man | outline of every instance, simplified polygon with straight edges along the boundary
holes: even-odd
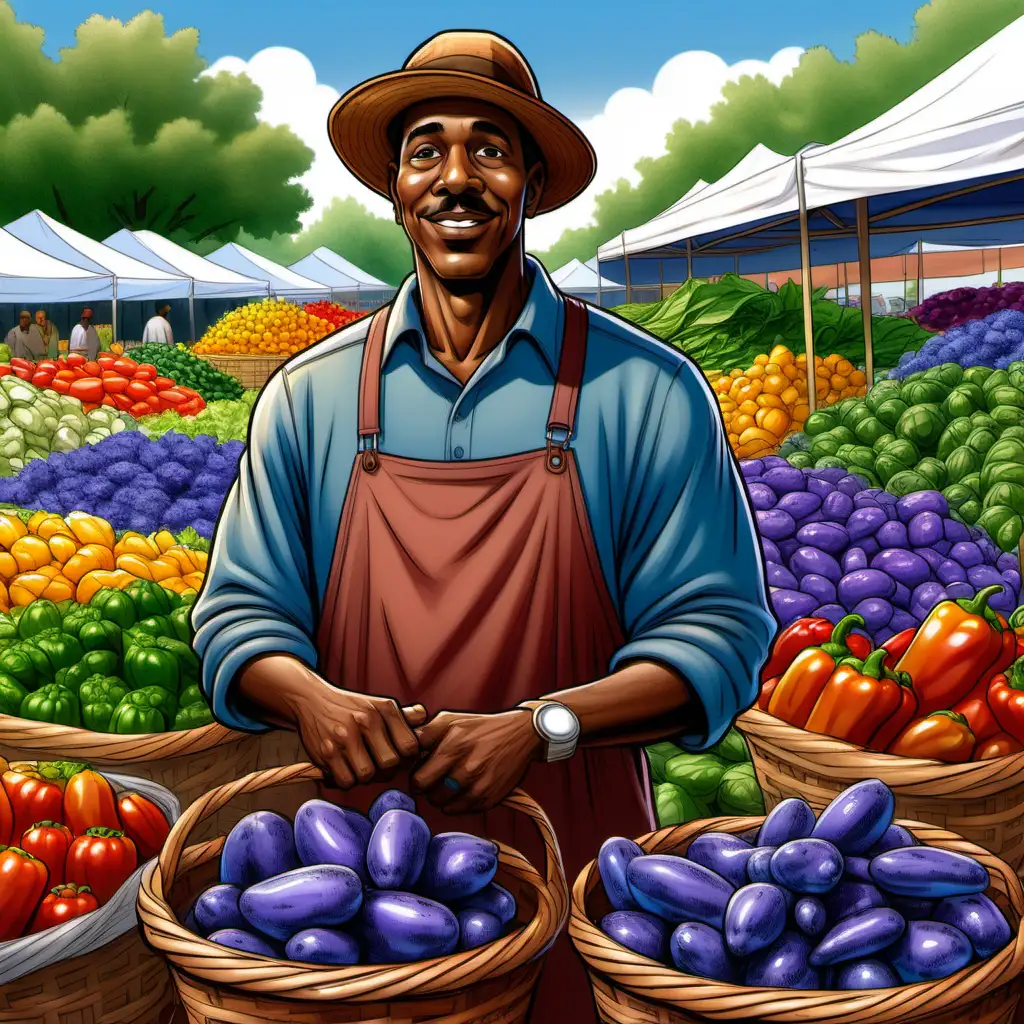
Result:
[[[35,321],[44,339],[46,357],[53,359],[59,358],[59,333],[56,325],[49,321],[47,310],[36,310]]]
[[[714,743],[756,695],[756,680],[773,632],[751,513],[712,395],[703,375],[683,355],[609,313],[567,299],[524,249],[523,220],[565,204],[585,189],[595,172],[594,152],[576,127],[541,99],[529,64],[507,41],[486,33],[448,31],[427,42],[396,72],[357,86],[337,103],[328,122],[333,146],[351,172],[390,201],[413,246],[416,266],[390,307],[323,340],[272,377],[256,405],[249,443],[219,525],[205,588],[194,613],[206,692],[220,721],[253,732],[276,725],[296,729],[310,757],[362,807],[395,776],[420,795],[419,806],[434,828],[460,829],[502,840],[542,866],[533,826],[498,804],[519,784],[540,802],[554,823],[569,882],[611,834],[634,836],[653,828],[640,744],[671,736],[695,751]],[[585,974],[564,936],[552,948],[536,999],[533,1022],[594,1020]]]
[[[76,353],[84,356],[88,360],[93,361],[99,356],[100,344],[98,333],[92,324],[93,310],[87,307],[82,312],[80,321],[72,330],[69,342],[69,354]]]
[[[171,311],[170,305],[164,302],[158,302],[155,307],[156,313],[145,325],[142,339],[143,343],[165,344],[171,347],[174,343],[171,326],[168,319]]]
[[[19,315],[19,324],[8,332],[5,341],[14,357],[36,362],[43,358],[46,350],[45,341],[36,324],[32,322],[32,314],[27,310],[22,310]]]

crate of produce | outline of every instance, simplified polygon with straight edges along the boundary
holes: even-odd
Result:
[[[78,766],[11,764],[4,772],[0,800],[12,815],[0,814],[0,839],[13,829],[22,835],[10,838],[11,847],[24,847],[33,860],[12,849],[0,853],[0,874],[4,879],[0,902],[0,1004],[0,1021],[22,1024],[68,1024],[72,1022],[166,1024],[175,994],[165,962],[145,945],[136,923],[135,904],[144,862],[155,854],[181,806],[165,787],[128,775],[75,771]],[[25,819],[39,816],[44,807],[49,822],[22,830]],[[107,835],[87,835],[87,829],[98,829]]]
[[[288,357],[252,355],[208,355],[204,354],[200,356],[217,370],[240,381],[244,389],[259,389],[263,387],[275,371],[286,361]]]
[[[654,832],[636,840],[612,839],[574,882],[569,933],[588,970],[600,1019],[608,1024],[706,1024],[729,1021],[768,1024],[1012,1024],[1020,1003],[1024,942],[1020,929],[1024,898],[1019,877],[1005,862],[952,832],[919,822],[892,820],[893,797],[875,780],[845,793],[816,820],[808,804],[797,801],[768,817],[718,818]]]
[[[139,892],[138,913],[147,942],[165,956],[190,1021],[217,1024],[240,1021],[334,1024],[344,1021],[484,1021],[507,1024],[524,1022],[545,953],[568,915],[568,894],[553,829],[540,807],[524,793],[514,790],[504,804],[531,819],[543,838],[546,862],[540,872],[513,849],[474,836],[434,837],[408,797],[393,789],[380,796],[365,816],[320,799],[292,807],[293,821],[264,812],[245,819],[226,839],[189,847],[197,823],[229,802],[275,788],[322,780],[322,773],[308,763],[256,773],[211,791],[185,811],[167,839],[159,861],[148,866]],[[288,883],[294,898],[269,905],[283,872],[291,872]]]

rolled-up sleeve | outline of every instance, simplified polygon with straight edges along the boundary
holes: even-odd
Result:
[[[710,389],[692,363],[681,363],[667,390],[661,414],[649,423],[627,484],[619,550],[620,603],[627,641],[613,659],[612,670],[628,661],[652,660],[675,670],[688,683],[703,709],[704,730],[679,738],[681,745],[692,750],[704,749],[721,739],[736,716],[756,700],[759,672],[767,656],[776,625],[770,611],[753,516]]]
[[[279,372],[266,386],[255,407],[246,449],[239,463],[239,476],[229,493],[216,529],[205,585],[193,611],[196,650],[202,659],[202,687],[217,720],[229,727],[254,732],[269,728],[235,709],[234,688],[239,670],[253,657],[275,653],[293,655],[315,668],[317,659],[309,555],[307,492],[295,424],[304,420],[296,412],[285,374]]]

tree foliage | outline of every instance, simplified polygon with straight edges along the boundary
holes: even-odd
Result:
[[[153,230],[182,242],[232,238],[241,228],[260,235],[299,230],[299,215],[311,205],[307,192],[293,181],[311,167],[313,153],[290,130],[257,121],[262,92],[248,77],[225,74],[199,77],[207,65],[197,53],[199,33],[191,28],[167,36],[161,16],[148,11],[125,23],[94,15],[77,29],[75,46],[63,49],[55,62],[42,53],[43,31],[17,21],[10,5],[0,0],[0,58],[9,87],[0,91],[0,162],[4,181],[0,193],[0,222],[8,222],[36,207],[94,238],[102,238],[122,227]]]

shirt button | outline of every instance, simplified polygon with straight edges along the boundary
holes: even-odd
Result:
[[[456,446],[453,453],[456,459],[461,459],[465,455],[464,450],[462,446]]]

